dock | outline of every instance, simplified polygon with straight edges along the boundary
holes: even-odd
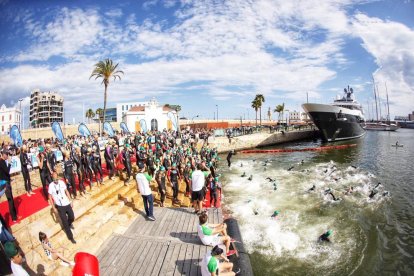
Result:
[[[194,214],[192,208],[168,208],[154,207],[154,215],[157,221],[150,221],[146,219],[145,214],[137,217],[123,234],[112,234],[108,240],[104,243],[98,251],[97,255],[100,265],[100,271],[101,275],[185,275],[201,275],[199,264],[206,253],[211,248],[202,244],[197,235],[198,216]],[[222,209],[209,208],[208,212],[209,218],[209,223],[223,223]]]

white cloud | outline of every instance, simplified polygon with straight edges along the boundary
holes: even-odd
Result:
[[[355,15],[355,20],[353,26],[355,32],[359,35],[363,42],[362,46],[374,57],[376,62],[380,68],[375,73],[375,79],[378,84],[380,93],[383,100],[385,100],[385,83],[387,83],[388,91],[391,103],[391,113],[394,114],[406,115],[399,112],[407,113],[413,108],[414,96],[414,73],[412,69],[414,68],[414,52],[411,50],[414,49],[414,30],[400,23],[391,21],[385,21],[378,18],[372,18],[362,13]]]

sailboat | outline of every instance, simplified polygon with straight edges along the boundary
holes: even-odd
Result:
[[[395,131],[400,127],[395,124],[391,124],[390,122],[389,105],[387,87],[385,82],[385,85],[386,89],[387,105],[387,112],[388,110],[387,119],[387,123],[380,122],[378,117],[377,96],[377,92],[375,86],[375,81],[373,77],[373,84],[375,101],[377,122],[366,122],[365,124],[365,128],[366,130],[377,131]],[[378,94],[378,99],[379,97],[379,92]]]

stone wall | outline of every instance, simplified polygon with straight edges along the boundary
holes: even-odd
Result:
[[[208,140],[211,147],[217,147],[219,153],[223,153],[232,150],[240,150],[249,149],[253,148],[260,147],[270,146],[283,143],[295,141],[299,140],[310,139],[316,136],[318,134],[313,130],[300,130],[296,131],[269,133],[258,133],[231,138],[231,142],[229,144],[229,139],[226,137],[212,137]]]

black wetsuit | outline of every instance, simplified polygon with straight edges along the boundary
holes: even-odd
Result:
[[[111,179],[114,175],[115,168],[114,161],[113,147],[111,146],[107,146],[105,149],[104,153],[104,157],[105,159],[106,165],[109,175],[109,176]]]
[[[131,167],[131,163],[130,152],[125,147],[123,151],[122,150],[123,163],[127,173],[127,180],[126,178],[125,182],[129,182],[131,175],[132,168]]]
[[[84,166],[82,162],[82,156],[75,153],[74,155],[73,153],[73,160],[76,167],[76,172],[78,179],[80,192],[85,192],[84,180],[85,178],[85,170]]]
[[[325,233],[321,235],[318,239],[320,242],[330,242],[329,235],[328,233]]]
[[[23,174],[24,184],[26,192],[30,192],[32,191],[31,182],[28,166],[32,164],[31,163],[28,157],[27,153],[26,153],[22,151],[20,154],[20,158],[22,174]]]
[[[227,156],[227,158],[226,158],[228,163],[228,167],[232,166],[231,165],[231,160],[233,153],[233,151],[230,151]]]
[[[173,197],[174,201],[177,201],[178,199],[178,181],[179,173],[176,167],[175,169],[171,169],[170,174],[170,180],[172,185],[173,191]]]
[[[64,174],[64,176],[66,180],[66,182],[68,189],[72,195],[73,195],[75,199],[77,195],[76,188],[75,179],[73,173],[73,160],[70,158],[63,160]]]
[[[166,184],[165,186],[166,181],[166,177],[165,172],[158,171],[156,177],[156,181],[158,185],[158,189],[160,193],[160,200],[163,207],[163,205],[165,200],[166,192]]]

